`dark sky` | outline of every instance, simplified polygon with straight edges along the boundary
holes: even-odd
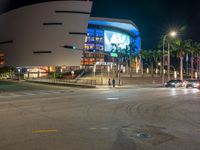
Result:
[[[92,16],[101,17],[119,18],[124,19],[129,19],[133,21],[138,27],[140,31],[142,38],[142,49],[152,49],[156,48],[161,35],[165,34],[171,29],[177,29],[183,26],[187,26],[187,30],[181,38],[191,38],[196,41],[200,41],[200,0],[92,0],[94,1],[92,12]],[[0,0],[0,11],[1,13],[11,9],[25,5],[49,0]]]

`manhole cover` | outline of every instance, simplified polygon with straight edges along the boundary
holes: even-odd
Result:
[[[143,139],[152,137],[148,134],[146,133],[140,133],[136,134],[137,137]]]

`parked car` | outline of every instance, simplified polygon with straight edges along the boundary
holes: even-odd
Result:
[[[167,82],[163,85],[166,87],[173,87],[177,88],[178,87],[182,87],[183,85],[183,84],[182,80],[171,80]]]
[[[184,83],[184,87],[189,88],[200,88],[200,80],[186,80]]]

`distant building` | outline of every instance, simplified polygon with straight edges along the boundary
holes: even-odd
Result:
[[[15,9],[0,15],[0,66],[11,66],[24,68],[28,68],[34,72],[38,72],[38,68],[41,73],[54,72],[57,66],[63,69],[73,67],[78,67],[81,65],[88,65],[88,66],[100,63],[106,64],[107,63],[115,62],[117,55],[124,56],[122,54],[131,55],[130,44],[135,45],[134,51],[139,52],[141,41],[138,28],[132,21],[120,19],[98,18],[90,17],[92,5],[92,1],[53,1],[47,2],[39,3]]]
[[[85,50],[85,54],[83,55],[82,64],[85,65],[94,65],[95,63],[100,64],[104,64],[112,62],[116,62],[116,57],[120,57],[121,55],[121,59],[128,57],[127,55],[133,55],[133,53],[138,53],[141,47],[141,40],[138,28],[137,27],[132,21],[128,20],[121,19],[101,18],[97,18],[91,17],[88,23],[87,36],[85,42],[84,48]],[[124,61],[126,60],[122,60],[120,61]],[[131,47],[132,44],[132,49]],[[125,56],[127,57],[122,57]]]

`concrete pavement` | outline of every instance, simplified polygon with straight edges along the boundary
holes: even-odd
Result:
[[[1,120],[0,127],[0,149],[5,150],[83,150],[152,150],[199,150],[200,144],[199,140],[200,138],[200,91],[196,89],[152,88],[153,87],[126,89],[110,88],[82,89],[58,87],[51,87],[44,85],[41,87],[33,84],[29,85],[22,85],[28,89],[3,91],[0,94],[0,116]]]

